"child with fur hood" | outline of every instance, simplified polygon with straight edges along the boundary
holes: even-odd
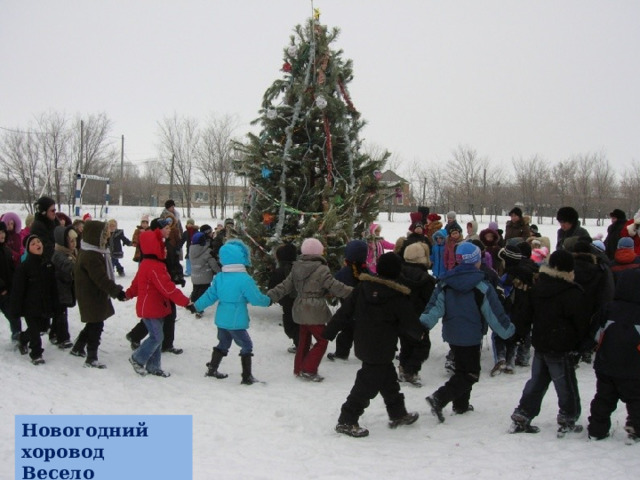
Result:
[[[443,229],[443,225],[441,221],[441,216],[435,213],[432,213],[427,216],[428,221],[425,232],[427,238],[432,239],[434,234],[439,230]]]
[[[267,307],[272,303],[270,298],[260,292],[254,279],[247,273],[246,268],[251,265],[249,248],[240,239],[230,239],[219,249],[219,258],[223,270],[215,276],[211,285],[207,290],[194,304],[196,311],[200,312],[219,301],[215,315],[215,324],[218,330],[217,334],[218,344],[213,349],[211,360],[208,364],[208,370],[205,375],[219,379],[225,378],[229,375],[217,371],[222,359],[227,355],[232,342],[236,343],[240,348],[240,354],[242,369],[242,384],[250,385],[258,381],[252,376],[252,368],[253,344],[248,332],[250,320],[247,305]]]
[[[355,437],[363,437],[368,435],[369,431],[357,423],[372,399],[380,393],[383,398],[389,418],[389,428],[413,424],[419,417],[417,412],[408,413],[405,406],[404,396],[400,391],[400,387],[393,363],[399,335],[404,334],[418,342],[423,334],[423,330],[416,317],[408,297],[409,289],[396,281],[400,274],[402,266],[400,257],[390,252],[379,257],[377,278],[367,274],[360,275],[360,282],[338,310],[322,333],[324,338],[333,339],[342,328],[351,325],[354,330],[355,355],[363,362],[351,391],[342,407],[335,430],[339,433]]]
[[[316,382],[321,382],[325,378],[318,374],[318,367],[327,348],[328,341],[322,337],[322,332],[326,323],[332,318],[325,296],[330,294],[340,298],[346,298],[353,289],[334,278],[331,274],[324,256],[324,246],[317,238],[306,238],[301,245],[301,255],[294,264],[290,273],[284,281],[266,293],[276,303],[284,296],[295,291],[296,295],[293,307],[293,317],[295,322],[300,325],[300,335],[294,363],[294,374],[305,380]],[[311,347],[311,338],[316,340],[315,346]]]
[[[475,240],[480,238],[478,234],[478,224],[476,220],[472,220],[466,223],[467,234],[464,240],[467,241]]]
[[[499,274],[501,274],[503,270],[502,262],[498,256],[498,254],[502,247],[500,236],[496,229],[489,227],[479,233],[480,240],[485,246],[486,252],[490,254],[492,259],[492,267]]]
[[[542,266],[536,283],[530,290],[530,307],[520,319],[521,323],[516,325],[519,338],[532,326],[532,344],[535,350],[531,371],[531,377],[525,385],[520,400],[511,417],[513,424],[510,432],[537,432],[538,428],[531,425],[531,420],[540,413],[542,401],[548,389],[549,384],[553,382],[558,398],[559,411],[556,418],[559,426],[559,434],[582,429],[575,424],[581,413],[579,390],[575,372],[573,354],[577,350],[588,329],[585,322],[584,291],[574,280],[574,259],[571,253],[559,249],[550,256],[548,266]]]

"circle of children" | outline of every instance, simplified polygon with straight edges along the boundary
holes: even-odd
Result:
[[[206,376],[224,380],[220,365],[234,341],[240,348],[243,385],[257,382],[250,369],[253,352],[247,304],[265,307],[277,302],[283,307],[282,322],[286,334],[293,342],[294,374],[304,381],[322,382],[318,367],[332,339],[336,348],[326,356],[331,361],[347,360],[352,347],[362,365],[339,415],[336,432],[360,438],[370,432],[357,422],[376,394],[381,393],[393,428],[414,423],[419,415],[407,411],[399,383],[421,386],[420,370],[430,351],[429,330],[442,320],[442,338],[450,347],[445,367],[452,377],[426,399],[432,414],[444,423],[444,409],[448,404],[456,415],[473,411],[470,398],[473,385],[479,381],[481,342],[491,327],[495,365],[489,375],[512,374],[517,365],[532,369],[512,418],[511,433],[539,431],[530,421],[539,414],[542,400],[552,381],[558,397],[558,435],[580,431],[581,402],[575,371],[579,362],[594,363],[597,384],[588,419],[588,437],[599,440],[609,436],[611,415],[620,399],[626,404],[628,441],[639,441],[640,426],[640,210],[631,220],[619,209],[612,210],[605,240],[595,239],[580,225],[578,212],[572,207],[559,208],[556,250],[550,254],[550,242],[517,206],[511,210],[503,232],[494,221],[478,233],[477,221],[468,221],[465,236],[454,211],[446,214],[446,222],[423,206],[411,214],[409,233],[392,244],[381,237],[381,226],[372,224],[362,239],[353,239],[346,244],[344,266],[334,274],[329,270],[320,239],[305,238],[299,248],[288,243],[276,248],[277,268],[272,272],[266,296],[246,270],[251,264],[249,250],[231,218],[214,228],[188,220],[184,232],[174,200],[168,200],[159,219],[143,216],[130,241],[114,220],[96,221],[88,215],[74,221],[57,210],[53,198],[40,197],[24,225],[14,212],[3,213],[0,223],[0,308],[8,320],[17,349],[35,365],[44,364],[41,335],[48,333],[50,342],[84,360],[85,367],[106,368],[97,358],[104,321],[115,313],[110,299],[124,301],[137,297],[136,312],[141,321],[126,335],[133,351],[128,361],[139,375],[170,376],[161,367],[161,352],[183,353],[173,345],[177,304],[200,318],[206,308],[218,302],[215,317],[218,341],[207,364]],[[116,283],[115,273],[124,277],[122,244],[134,247],[138,270],[128,289]],[[66,311],[77,303],[83,328],[72,343]],[[190,276],[194,288],[189,298],[177,286],[185,287],[185,276]],[[341,299],[339,308],[333,314],[326,301],[331,296]],[[186,272],[180,264],[183,243],[187,245]]]

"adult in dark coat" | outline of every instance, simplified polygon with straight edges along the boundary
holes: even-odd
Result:
[[[559,409],[557,420],[561,430],[573,430],[581,412],[580,400],[575,371],[574,355],[588,330],[585,324],[583,304],[584,291],[574,280],[574,259],[571,253],[561,250],[553,253],[550,257],[548,266],[541,266],[537,282],[530,290],[531,305],[529,318],[516,325],[519,335],[522,330],[522,324],[528,327],[527,322],[532,322],[532,343],[535,350],[531,372],[531,377],[525,386],[519,403],[511,417],[514,423],[513,432],[531,430],[530,421],[539,414],[542,401],[550,383],[553,382],[558,398]]]
[[[85,223],[81,249],[78,254],[74,269],[74,287],[81,320],[85,325],[83,329],[78,336],[70,353],[75,356],[86,357],[85,367],[104,368],[104,364],[98,362],[98,350],[105,320],[115,314],[111,298],[116,298],[121,301],[126,301],[123,287],[115,282],[108,249],[109,230],[106,222],[90,220]]]
[[[608,436],[611,425],[610,418],[620,399],[626,404],[628,414],[625,429],[632,440],[637,440],[640,435],[640,355],[637,348],[640,343],[640,291],[637,286],[640,282],[640,269],[623,271],[616,286],[614,300],[606,305],[596,317],[598,344],[594,365],[596,376],[596,394],[591,403],[588,430],[590,438],[599,440]]]
[[[619,238],[620,239],[622,230],[627,221],[626,215],[621,209],[614,209],[609,215],[611,219],[611,223],[607,229],[607,236],[604,241],[606,254],[609,259],[613,261]]]
[[[591,238],[589,233],[587,230],[580,226],[579,215],[577,211],[572,207],[561,207],[557,212],[556,218],[560,225],[560,227],[557,232],[557,237],[556,250],[560,250],[564,248],[564,244],[565,240],[571,237],[587,237]]]
[[[27,254],[25,259],[17,268],[13,279],[11,295],[11,314],[15,317],[24,317],[27,325],[27,330],[21,333],[19,339],[20,352],[26,355],[28,347],[31,360],[34,365],[45,363],[42,358],[43,350],[40,334],[49,328],[49,320],[58,308],[56,285],[54,267],[50,260],[44,257],[44,247],[38,236],[32,234],[26,238],[25,247]]]
[[[351,294],[343,303],[324,330],[322,336],[331,341],[345,325],[352,325],[354,329],[354,346],[355,354],[362,362],[362,366],[358,373],[353,387],[342,407],[336,428],[337,432],[353,436],[368,436],[368,430],[359,426],[358,420],[378,392],[383,397],[392,428],[413,423],[417,420],[419,414],[407,412],[393,362],[397,348],[398,338],[402,332],[418,341],[423,334],[423,330],[414,313],[408,297],[409,289],[395,281],[401,273],[401,258],[390,252],[380,256],[377,265],[378,278],[365,274],[360,275],[360,281]]]
[[[46,259],[50,260],[53,254],[55,245],[54,230],[60,223],[56,215],[55,201],[51,197],[44,196],[39,198],[35,205],[35,209],[34,220],[30,228],[30,234],[37,235],[43,244],[44,251],[43,254]]]
[[[511,219],[506,222],[504,237],[505,241],[514,238],[521,238],[525,240],[531,236],[531,230],[530,232],[528,217],[523,217],[522,211],[519,207],[515,207],[508,213]]]

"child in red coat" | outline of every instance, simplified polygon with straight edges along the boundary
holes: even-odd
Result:
[[[169,228],[163,228],[141,233],[139,240],[141,249],[143,253],[141,263],[137,273],[126,293],[127,298],[137,297],[136,312],[147,328],[149,335],[132,354],[129,360],[136,372],[141,375],[151,374],[162,377],[167,377],[171,375],[161,369],[161,356],[163,337],[163,320],[171,311],[171,301],[194,312],[193,304],[175,285],[172,281],[164,261],[166,254],[165,240],[169,234]]]

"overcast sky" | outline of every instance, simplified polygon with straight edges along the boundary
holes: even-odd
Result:
[[[342,29],[335,46],[354,62],[354,80],[349,86],[352,100],[368,123],[362,134],[367,141],[386,148],[407,161],[446,161],[458,145],[468,145],[495,164],[510,165],[511,159],[539,155],[554,163],[580,153],[603,152],[615,167],[621,171],[633,160],[640,161],[640,1],[634,0],[448,0],[315,0],[313,5],[321,10],[321,23]],[[126,159],[136,162],[157,156],[158,121],[174,114],[205,120],[210,113],[238,115],[242,135],[257,116],[264,91],[282,74],[283,51],[296,24],[304,23],[311,14],[311,0],[0,0],[0,128],[24,127],[36,116],[51,109],[71,116],[104,112],[114,123],[113,137],[125,136]]]

